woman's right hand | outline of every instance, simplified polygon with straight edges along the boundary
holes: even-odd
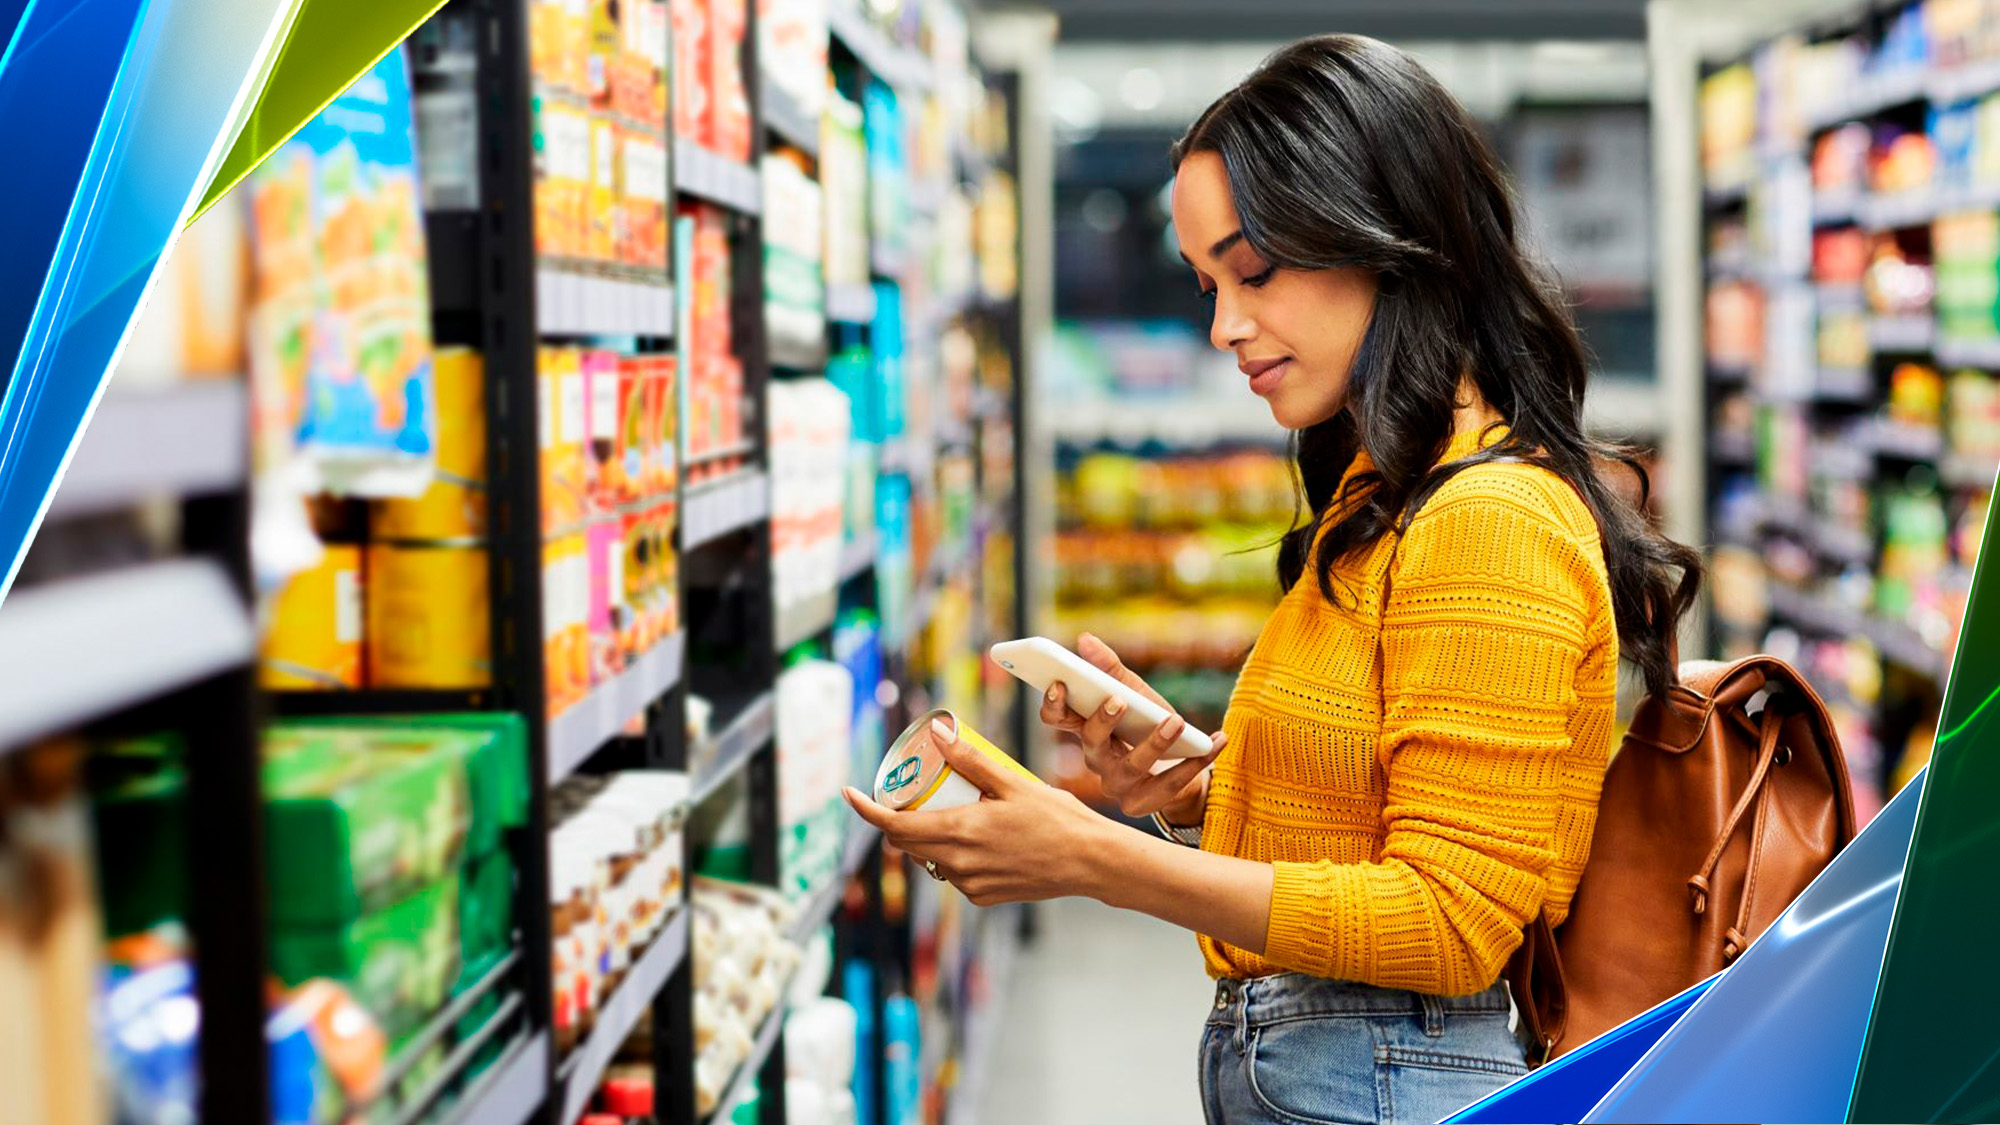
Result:
[[[1219,732],[1212,736],[1213,748],[1207,756],[1182,760],[1156,773],[1163,754],[1181,734],[1185,723],[1168,702],[1124,664],[1107,644],[1087,632],[1080,637],[1077,651],[1085,660],[1156,702],[1169,712],[1169,717],[1135,747],[1112,733],[1125,705],[1113,696],[1094,715],[1082,716],[1070,708],[1063,683],[1052,684],[1041,703],[1040,718],[1048,726],[1078,736],[1087,766],[1099,777],[1104,791],[1128,817],[1141,817],[1159,813],[1171,824],[1192,826],[1202,823],[1206,791],[1206,770],[1224,748],[1226,736]]]

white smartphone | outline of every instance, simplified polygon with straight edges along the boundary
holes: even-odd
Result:
[[[1159,703],[1117,680],[1059,643],[1041,636],[995,643],[989,655],[1000,667],[1044,694],[1052,683],[1062,682],[1067,690],[1067,705],[1081,716],[1093,715],[1113,695],[1125,702],[1127,709],[1113,730],[1130,745],[1142,742],[1170,715]],[[1163,752],[1162,760],[1205,756],[1214,748],[1208,735],[1187,724],[1176,741]]]

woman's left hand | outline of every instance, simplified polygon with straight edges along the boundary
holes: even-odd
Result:
[[[957,739],[949,728],[934,721],[933,733],[950,767],[986,794],[975,804],[934,811],[891,811],[849,786],[842,794],[861,817],[882,830],[889,842],[922,862],[928,860],[977,906],[1094,893],[1108,834],[1119,828],[1070,794],[991,763],[981,752]]]

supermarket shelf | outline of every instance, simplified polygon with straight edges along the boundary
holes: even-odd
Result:
[[[841,866],[827,884],[818,890],[796,917],[787,936],[796,943],[803,944],[830,919],[843,899],[846,885],[864,862],[869,852],[880,838],[879,829],[864,824],[844,845]]]
[[[1712,458],[1716,463],[1727,466],[1748,466],[1755,463],[1755,445],[1749,434],[1723,432],[1715,435],[1710,444]]]
[[[1873,374],[1867,367],[1822,367],[1817,370],[1813,395],[1817,401],[1835,403],[1867,404],[1874,402],[1875,390]]]
[[[873,568],[877,546],[877,536],[871,531],[864,537],[844,545],[840,562],[840,581],[844,583],[860,576]]]
[[[1962,489],[1991,490],[1996,481],[1996,459],[1990,456],[1982,457],[1951,453],[1940,458],[1938,465],[1939,479],[1949,487]]]
[[[1743,183],[1708,186],[1704,187],[1702,195],[1704,208],[1710,212],[1730,209],[1742,205],[1747,201],[1748,187],[1747,181]]]
[[[915,441],[907,435],[886,438],[881,444],[878,469],[882,474],[908,474],[917,468],[918,462]]]
[[[910,256],[907,250],[893,248],[875,241],[871,244],[870,255],[871,270],[874,275],[885,280],[894,281],[900,280],[907,272]]]
[[[1934,461],[1944,453],[1943,435],[1938,429],[1881,419],[1877,419],[1861,429],[1860,436],[1878,455],[1913,461]]]
[[[1129,443],[1157,440],[1170,444],[1187,446],[1232,442],[1281,444],[1288,433],[1278,425],[1263,401],[1248,393],[1203,401],[1178,400],[1153,403],[1138,401],[1126,403],[1072,403],[1068,409],[1051,412],[1046,421],[1055,440],[1080,445],[1103,441]]]
[[[87,514],[125,506],[153,496],[193,496],[233,489],[248,477],[248,395],[242,378],[191,381],[177,386],[120,391],[115,382],[104,392],[49,503],[48,518]]]
[[[716,482],[692,487],[684,494],[683,513],[683,539],[686,549],[692,550],[763,520],[769,512],[769,490],[766,475],[762,470],[747,470]]]
[[[2000,58],[1934,70],[1929,76],[1928,95],[1933,104],[1946,105],[1973,99],[2000,89]]]
[[[694,783],[689,807],[698,807],[746,766],[751,757],[773,738],[775,707],[773,694],[767,691],[752,699],[715,738],[717,749],[709,766]]]
[[[823,592],[802,599],[778,610],[776,616],[776,649],[783,652],[830,629],[834,621],[838,603],[838,590],[829,589]]]
[[[562,1098],[560,1122],[567,1124],[580,1118],[617,1051],[641,1019],[649,1015],[654,1000],[674,970],[687,955],[689,947],[689,910],[683,906],[660,932],[598,1014],[591,1033],[566,1060],[561,1071]]]
[[[768,129],[787,144],[817,159],[820,141],[818,121],[806,111],[788,91],[774,82],[768,74],[760,74],[758,92],[760,116]]]
[[[711,1125],[718,1125],[728,1119],[728,1115],[749,1084],[762,1069],[775,1046],[783,1027],[789,1009],[785,998],[791,986],[791,978],[788,977],[777,1001],[766,1015],[751,1049],[722,1093],[714,1111],[703,1120]]]
[[[733,161],[682,138],[676,140],[674,150],[674,178],[677,191],[696,196],[747,215],[761,214],[762,192],[760,177],[753,167]]]
[[[1860,283],[1820,282],[1813,286],[1814,301],[1821,310],[1832,310],[1862,312],[1866,307],[1866,292]]]
[[[556,716],[548,724],[547,771],[551,786],[563,780],[621,732],[627,722],[661,697],[681,679],[686,643],[685,633],[677,632],[641,655],[617,676],[596,686],[588,696]]]
[[[1841,606],[1801,592],[1782,584],[1772,584],[1766,592],[1772,613],[1811,631],[1837,637],[1866,636],[1886,658],[1915,672],[1942,681],[1948,667],[1948,657],[1922,640],[1916,631],[1900,623],[1871,614]]]
[[[1816,446],[1812,453],[1810,463],[1812,475],[1819,478],[1851,480],[1865,483],[1871,481],[1875,474],[1875,465],[1871,451],[1850,442],[1828,442]]]
[[[1941,365],[1953,367],[1970,367],[2000,370],[2000,337],[1988,339],[1971,340],[1940,337],[1935,344],[1935,356]]]
[[[1818,191],[1813,194],[1811,209],[1812,220],[1815,225],[1837,225],[1855,222],[1863,210],[1863,195],[1856,190],[1837,190],[1833,191]]]
[[[1857,213],[1861,225],[1877,231],[1899,229],[1929,224],[1942,210],[1949,210],[1946,194],[1928,187],[1889,193],[1876,193],[1863,198]]]
[[[536,318],[539,331],[545,335],[572,336],[638,335],[664,338],[673,336],[675,320],[674,290],[669,283],[652,283],[592,275],[555,267],[541,267],[536,274]]]
[[[870,285],[828,285],[826,292],[826,314],[830,321],[853,324],[869,324],[875,319],[876,301],[874,291]]]
[[[1929,67],[1906,65],[1885,73],[1865,75],[1847,91],[1847,96],[1826,107],[1810,124],[1816,130],[1851,120],[1868,117],[1896,107],[1925,100],[1930,96],[1932,83]]]
[[[507,995],[493,1014],[488,1017],[477,1032],[455,1044],[444,1056],[430,1076],[406,1102],[403,1109],[386,1119],[386,1125],[412,1125],[433,1119],[428,1109],[437,1102],[445,1090],[470,1063],[471,1059],[495,1036],[499,1029],[515,1019],[525,1006],[521,995]]]
[[[448,1111],[444,1119],[452,1125],[524,1125],[544,1103],[547,1090],[550,1043],[546,1032],[538,1032],[482,1075],[455,1107]]]
[[[1750,378],[1751,370],[1749,364],[1730,362],[1718,362],[1710,360],[1707,365],[1708,380],[1720,384],[1738,384],[1746,382]]]
[[[172,560],[44,585],[16,588],[0,608],[0,754],[32,739],[69,728],[250,661],[255,651],[252,625],[236,588],[218,564],[196,560]]]
[[[927,89],[934,83],[930,69],[921,56],[894,43],[866,19],[857,0],[835,0],[827,7],[828,30],[876,77],[894,86],[918,90]]]
[[[768,333],[768,359],[773,366],[798,371],[817,371],[823,369],[828,357],[822,324],[820,333],[811,339],[799,338],[787,332],[774,330]]]
[[[1935,336],[1935,321],[1927,314],[1904,314],[1900,315],[1879,315],[1871,318],[1868,327],[1868,336],[1872,347],[1878,352],[1909,353],[1926,351],[1932,346]]]

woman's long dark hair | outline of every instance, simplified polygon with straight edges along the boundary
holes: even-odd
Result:
[[[1402,51],[1363,36],[1331,35],[1302,40],[1275,53],[1199,117],[1171,150],[1174,167],[1192,152],[1213,151],[1222,159],[1246,242],[1277,267],[1308,270],[1359,266],[1377,274],[1380,294],[1350,375],[1347,410],[1293,436],[1293,453],[1309,517],[1280,542],[1279,577],[1288,589],[1312,564],[1325,597],[1339,603],[1331,572],[1336,561],[1390,533],[1401,534],[1426,499],[1451,476],[1477,463],[1503,458],[1538,463],[1575,486],[1595,517],[1603,544],[1621,650],[1655,692],[1674,682],[1668,636],[1696,596],[1701,574],[1700,554],[1657,533],[1642,512],[1649,484],[1632,448],[1587,437],[1581,419],[1589,366],[1559,283],[1518,244],[1512,196],[1496,157],[1462,107],[1422,66]],[[1509,427],[1504,439],[1474,456],[1437,467],[1452,433],[1462,376],[1467,374]],[[1334,491],[1362,447],[1374,470],[1356,475],[1337,506]],[[1606,478],[1620,463],[1636,474],[1636,503]],[[1322,524],[1335,519],[1313,551]]]

